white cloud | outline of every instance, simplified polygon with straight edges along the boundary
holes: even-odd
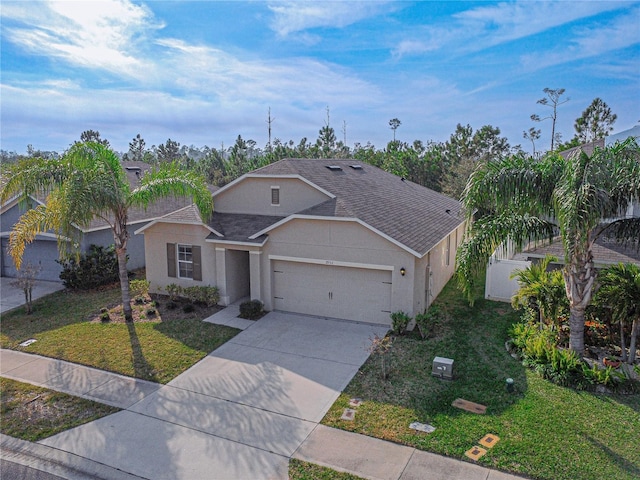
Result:
[[[552,2],[539,2],[531,2],[501,3],[494,5],[476,7],[453,16],[460,21],[459,27],[463,30],[468,30],[476,36],[484,37],[483,42],[489,45],[494,45],[530,36],[580,19],[590,17],[608,11],[615,10],[629,3],[613,2],[556,1]]]
[[[460,52],[473,52],[540,33],[577,20],[594,16],[604,12],[618,9],[622,6],[628,6],[628,2],[600,2],[568,1],[537,2],[506,2],[480,6],[452,15],[451,24],[426,24],[407,34],[393,51],[394,56],[416,55],[447,48],[450,55]]]
[[[321,27],[329,27],[342,28],[357,22],[363,19],[377,14],[383,10],[388,2],[378,1],[374,2],[368,1],[284,1],[286,2],[271,3],[268,7],[274,15],[271,24],[271,28],[283,37],[295,32],[299,32],[309,29]]]
[[[191,45],[177,39],[165,39],[158,42],[167,49],[163,68],[164,72],[190,72],[186,74],[169,74],[164,78],[178,88],[186,92],[197,92],[200,96],[214,98],[226,104],[260,102],[264,104],[292,102],[299,105],[313,105],[317,103],[336,102],[355,105],[364,101],[373,102],[379,95],[377,88],[359,78],[347,70],[335,64],[329,64],[306,58],[290,58],[273,61],[246,61],[214,47]]]
[[[151,66],[136,50],[140,39],[144,38],[148,32],[162,27],[153,18],[151,11],[143,5],[136,5],[125,0],[70,1],[57,1],[10,3],[6,9],[3,3],[2,16],[4,21],[10,20],[12,24],[5,27],[4,34],[8,40],[35,54],[60,58],[73,65],[89,68],[106,70],[115,74],[141,78],[146,74]]]
[[[605,56],[609,52],[635,45],[640,44],[640,8],[632,9],[628,14],[617,17],[607,24],[600,23],[593,26],[576,28],[567,33],[566,39],[561,48],[556,48],[547,52],[525,55],[520,59],[524,67],[531,69],[539,69],[591,57]]]

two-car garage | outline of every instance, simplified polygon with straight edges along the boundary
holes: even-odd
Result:
[[[312,261],[300,259],[299,261],[272,260],[272,290],[274,301],[274,308],[278,310],[325,317],[346,319],[365,322],[389,325],[391,309],[392,273],[391,268],[341,264],[337,265],[333,262]]]

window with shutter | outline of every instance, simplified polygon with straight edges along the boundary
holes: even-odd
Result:
[[[181,278],[193,278],[193,259],[192,246],[188,245],[178,244],[177,248],[178,268],[178,276]]]

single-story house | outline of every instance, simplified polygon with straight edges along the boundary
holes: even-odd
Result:
[[[401,310],[413,315],[425,310],[454,273],[456,249],[462,240],[465,225],[458,201],[367,164],[360,164],[355,160],[285,159],[244,175],[213,193],[215,211],[209,221],[203,221],[194,205],[185,207],[155,220],[135,232],[144,235],[147,279],[156,293],[169,285],[216,285],[220,291],[222,304],[227,305],[244,297],[262,301],[267,309],[390,325],[390,313]]]
[[[133,231],[145,225],[156,218],[176,210],[191,203],[185,199],[170,197],[159,201],[145,209],[132,207],[129,211],[128,229],[130,234],[128,245],[128,270],[134,270],[145,266],[144,239],[133,235]],[[17,273],[12,258],[7,252],[10,232],[20,217],[28,209],[42,203],[46,200],[44,196],[31,196],[26,203],[23,197],[18,196],[8,200],[0,208],[0,275],[4,277],[16,277]],[[52,232],[46,232],[38,235],[34,241],[26,247],[22,262],[41,266],[37,279],[52,281],[60,281],[59,277],[62,267],[55,261],[59,259],[58,242],[59,236]],[[96,219],[86,228],[77,228],[82,233],[80,251],[85,253],[91,245],[108,246],[114,243],[112,231],[104,220]],[[135,188],[141,176],[152,167],[146,162],[121,162],[131,186]]]

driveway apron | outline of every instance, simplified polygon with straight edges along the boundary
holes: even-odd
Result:
[[[367,347],[375,334],[384,335],[384,327],[276,312],[271,312],[165,386],[123,411],[46,439],[41,443],[74,453],[145,478],[162,479],[189,479],[288,478],[288,459],[312,431],[368,356]]]

